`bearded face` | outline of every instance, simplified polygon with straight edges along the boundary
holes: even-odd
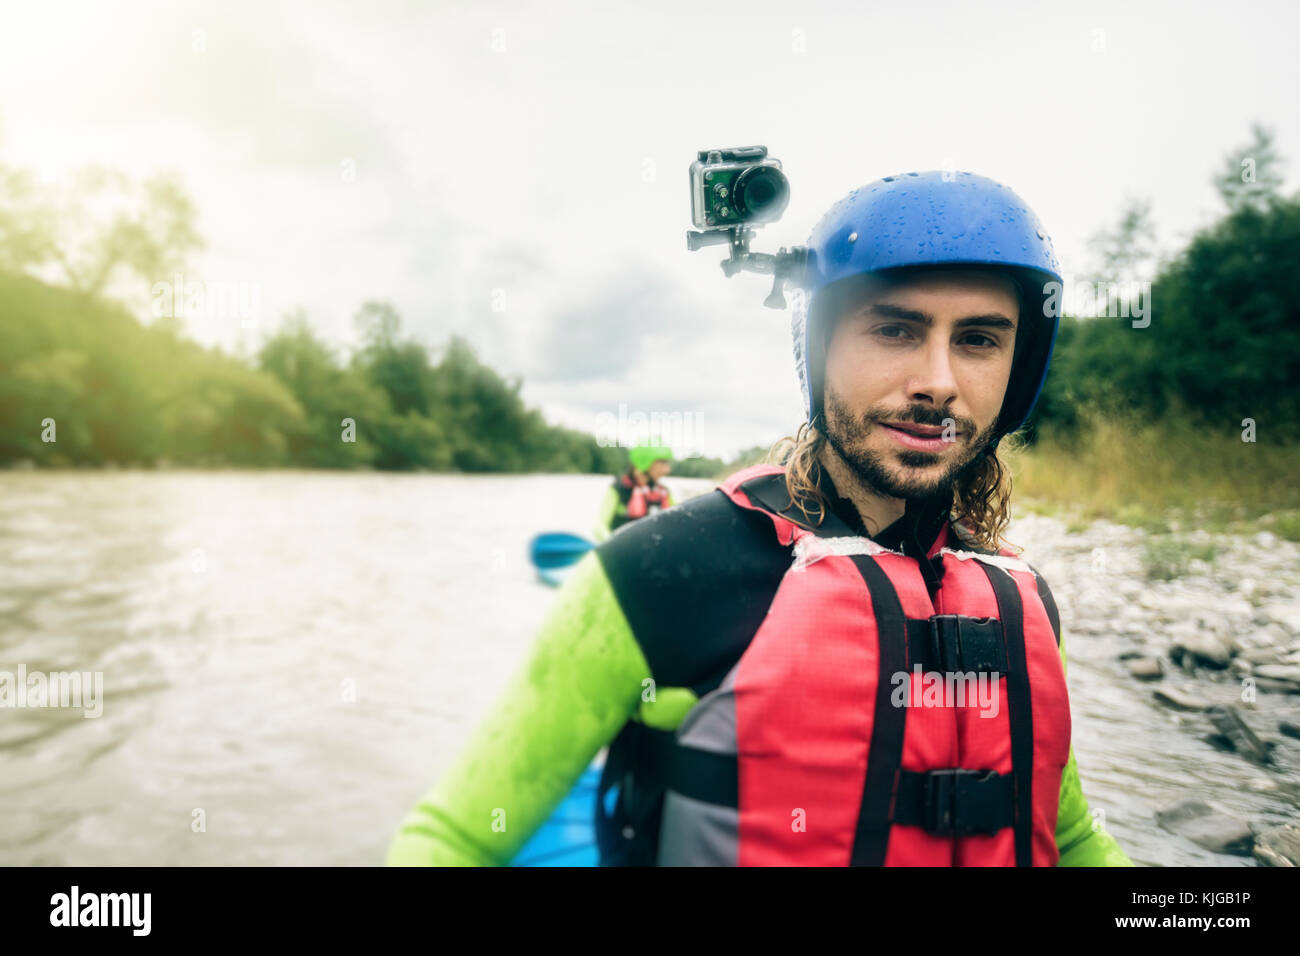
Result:
[[[1003,275],[979,270],[946,270],[867,284],[864,295],[843,311],[827,344],[824,404],[825,430],[829,444],[868,486],[893,498],[951,498],[952,490],[992,440],[1011,371],[1020,316],[1016,285]]]

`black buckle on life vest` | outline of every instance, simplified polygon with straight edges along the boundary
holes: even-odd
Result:
[[[994,771],[952,768],[919,773],[901,770],[892,823],[916,825],[937,836],[957,837],[978,834],[992,834],[1015,823],[1014,778]]]
[[[916,649],[911,663],[921,663],[924,669],[946,673],[963,672],[992,672],[1005,673],[1007,663],[1004,636],[1001,622],[993,618],[980,619],[954,614],[939,614],[921,623],[926,625],[925,647]]]

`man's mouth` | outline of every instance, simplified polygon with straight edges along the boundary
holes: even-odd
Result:
[[[943,430],[940,426],[932,425],[924,425],[912,423],[890,423],[884,423],[886,427],[906,432],[915,436],[925,438],[932,438],[942,436]]]
[[[939,426],[923,425],[912,423],[881,423],[884,430],[899,444],[915,450],[938,451],[949,445],[954,444],[960,432],[955,433],[952,439],[944,438],[944,429]]]

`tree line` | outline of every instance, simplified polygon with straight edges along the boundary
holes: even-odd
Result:
[[[1230,154],[1213,181],[1226,207],[1222,218],[1196,233],[1186,247],[1159,266],[1149,290],[1150,313],[1137,322],[1130,316],[1065,316],[1060,325],[1050,373],[1030,433],[1045,431],[1064,437],[1078,431],[1086,414],[1135,418],[1149,423],[1174,416],[1184,423],[1224,436],[1254,426],[1257,439],[1292,445],[1300,438],[1300,292],[1300,194],[1281,195],[1281,160],[1268,130],[1256,126],[1253,141]],[[1119,277],[1150,251],[1149,205],[1134,202],[1114,233],[1102,238],[1102,268]]]
[[[600,447],[591,434],[552,425],[520,398],[520,380],[508,381],[481,362],[464,339],[452,338],[435,359],[423,345],[402,337],[398,313],[386,303],[367,303],[357,316],[364,329],[364,346],[344,363],[317,337],[303,314],[291,316],[249,362],[182,337],[175,322],[161,318],[147,327],[115,303],[20,275],[0,272],[0,462],[30,461],[40,465],[154,465],[414,469],[515,472],[613,472],[626,462],[626,449]]]

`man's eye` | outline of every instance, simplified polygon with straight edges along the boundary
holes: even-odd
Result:
[[[981,349],[986,349],[998,345],[997,341],[986,335],[980,334],[974,334],[966,337],[965,342],[968,344],[972,344]],[[971,342],[971,339],[983,340],[980,342]]]
[[[903,326],[894,325],[877,328],[876,334],[889,339],[901,339],[910,334]],[[888,334],[892,332],[901,334]]]

